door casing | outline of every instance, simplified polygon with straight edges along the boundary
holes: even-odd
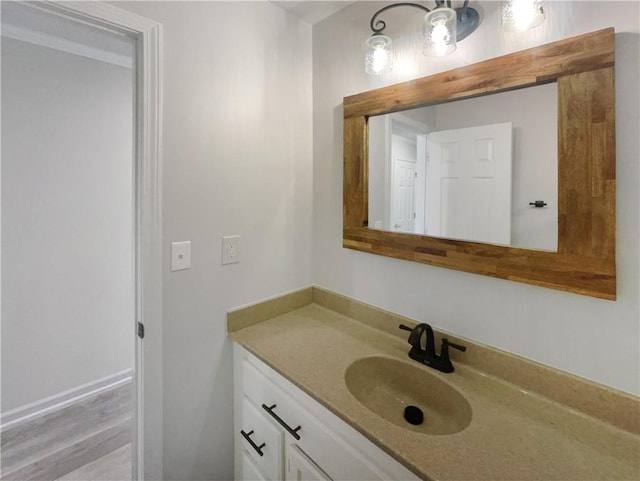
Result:
[[[161,242],[161,164],[162,92],[161,78],[162,58],[162,26],[158,23],[122,9],[99,2],[44,2],[24,2],[28,6],[89,25],[127,35],[135,39],[136,45],[134,100],[134,167],[135,309],[135,323],[132,327],[132,335],[136,336],[134,379],[134,395],[135,415],[132,464],[133,480],[159,480],[163,478],[162,450],[163,446],[162,377]],[[143,323],[145,327],[144,342],[137,334],[137,322]]]

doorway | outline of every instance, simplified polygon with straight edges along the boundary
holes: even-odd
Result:
[[[424,230],[426,139],[427,126],[419,122],[399,114],[395,114],[390,120],[390,194],[390,209],[389,230],[400,232],[422,234]]]
[[[59,479],[110,454],[120,469],[129,462],[128,474],[104,474],[119,479],[161,478],[162,465],[159,453],[145,458],[147,451],[161,453],[161,383],[157,379],[160,337],[160,243],[158,186],[159,136],[159,25],[103,4],[67,6],[60,4],[2,2],[2,438],[13,450],[3,449],[2,479]],[[26,436],[41,448],[27,448],[28,457],[21,457],[11,430],[41,426],[64,427]],[[143,327],[152,328],[152,343],[142,343]],[[81,478],[94,475],[77,473]]]

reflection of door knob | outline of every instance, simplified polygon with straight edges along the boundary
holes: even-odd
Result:
[[[401,224],[396,224],[393,226],[397,229],[401,228]]]

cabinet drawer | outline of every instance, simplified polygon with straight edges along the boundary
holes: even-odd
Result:
[[[242,382],[245,396],[251,400],[255,406],[259,406],[263,403],[268,402],[273,396],[272,392],[273,388],[272,382],[266,377],[265,373],[261,371],[248,359],[243,359],[242,372]]]
[[[253,460],[255,464],[264,477],[269,480],[274,481],[282,479],[282,470],[284,442],[282,432],[273,426],[258,409],[248,400],[244,398],[242,408],[242,426],[238,435],[242,436],[242,448]]]
[[[269,378],[266,373],[256,368],[254,364],[248,360],[244,360],[243,370],[245,396],[253,402],[253,405],[257,408],[278,427],[287,432],[286,436],[292,436],[288,439],[293,439],[297,440],[298,436],[302,436],[304,431],[304,413],[293,399],[284,391],[273,383]]]

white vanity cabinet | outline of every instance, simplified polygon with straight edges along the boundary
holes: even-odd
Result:
[[[234,343],[234,406],[235,480],[295,481],[330,480],[419,480],[416,476],[312,398],[240,346]]]
[[[285,464],[284,481],[297,481],[301,480],[308,481],[324,481],[331,480],[327,474],[295,444],[291,443],[285,446]]]

